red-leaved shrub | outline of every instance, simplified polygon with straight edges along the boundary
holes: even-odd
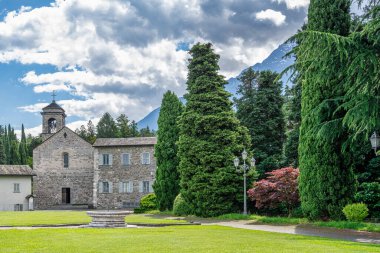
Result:
[[[248,195],[250,199],[256,203],[255,205],[258,209],[267,208],[276,208],[283,203],[286,207],[289,215],[290,215],[293,208],[300,202],[298,188],[298,183],[299,169],[288,167],[265,173],[268,174],[267,178],[254,183],[253,188],[248,191]]]

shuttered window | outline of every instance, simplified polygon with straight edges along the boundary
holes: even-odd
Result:
[[[141,154],[141,163],[145,165],[149,165],[150,163],[150,154],[149,152],[145,152]]]
[[[123,153],[121,157],[122,163],[122,165],[126,166],[131,165],[131,161],[130,159],[131,155],[128,153]]]
[[[112,154],[100,154],[99,159],[99,165],[112,165]]]

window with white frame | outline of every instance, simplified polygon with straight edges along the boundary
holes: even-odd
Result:
[[[112,155],[110,154],[101,154],[99,157],[99,165],[112,165]]]
[[[132,193],[133,191],[133,182],[131,181],[128,181],[124,182],[120,182],[119,185],[119,193]]]
[[[131,155],[128,153],[123,153],[121,157],[122,163],[122,165],[127,166],[131,165]]]
[[[112,193],[113,191],[112,182],[106,181],[100,181],[99,184],[99,193]]]
[[[145,152],[141,154],[141,163],[145,165],[151,164],[150,163],[150,154],[149,152]]]
[[[14,183],[13,187],[14,186],[13,192],[16,193],[20,193],[20,184],[18,183]]]
[[[149,188],[150,182],[148,181],[143,181],[143,193],[148,193],[150,188],[150,186]]]
[[[133,181],[128,181],[127,184],[127,193],[132,193],[133,191]]]

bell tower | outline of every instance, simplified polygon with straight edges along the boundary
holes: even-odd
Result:
[[[64,109],[57,104],[55,100],[55,96],[56,96],[55,92],[53,91],[52,97],[53,97],[52,103],[42,109],[41,116],[42,114],[42,131],[41,136],[43,141],[44,141],[52,135],[59,131],[61,129],[65,126],[65,119],[66,117]]]

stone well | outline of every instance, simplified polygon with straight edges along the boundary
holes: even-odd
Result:
[[[87,211],[87,214],[92,218],[92,222],[90,223],[89,223],[88,227],[95,227],[104,228],[111,227],[109,228],[120,227],[126,227],[125,219],[126,215],[134,213],[131,211]]]

